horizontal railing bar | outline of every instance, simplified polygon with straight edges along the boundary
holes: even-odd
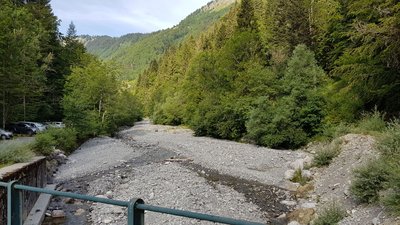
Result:
[[[242,220],[240,220],[224,217],[206,214],[187,211],[154,206],[145,204],[138,204],[137,203],[136,208],[160,213],[169,214],[178,216],[190,218],[204,220],[208,221],[234,225],[264,225],[263,223],[259,223]]]
[[[128,207],[129,203],[130,202],[124,201],[111,199],[95,197],[93,196],[79,194],[68,192],[64,192],[46,189],[21,185],[16,184],[14,187],[17,189],[41,193],[51,194],[52,195],[66,197],[77,199],[85,200],[95,202],[120,206],[124,207]]]
[[[220,223],[234,225],[263,225],[263,223],[252,222],[243,220],[239,220],[230,218],[213,215],[200,213],[161,207],[144,204],[137,204],[135,207],[138,209],[156,212],[160,213],[173,215],[177,216],[203,220]],[[47,189],[15,184],[14,188],[16,189],[49,194],[57,196],[67,197],[71,198],[103,203],[125,207],[129,207],[129,202],[125,201],[109,199],[79,194],[68,192],[64,192]],[[8,183],[0,182],[0,187],[7,187]]]

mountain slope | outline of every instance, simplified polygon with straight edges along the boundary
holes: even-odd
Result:
[[[95,36],[83,35],[78,38],[85,46],[88,52],[97,56],[101,58],[101,59],[105,59],[109,58],[112,54],[120,48],[123,48],[135,43],[143,38],[148,36],[148,34],[136,33],[130,33],[132,34],[127,34],[120,37],[100,36]]]
[[[89,52],[105,60],[111,60],[120,65],[122,69],[124,79],[134,79],[147,68],[149,64],[152,60],[157,59],[171,46],[175,45],[190,36],[197,37],[201,32],[206,30],[228,12],[235,0],[216,0],[197,10],[184,19],[177,25],[171,28],[147,34],[128,34],[118,38],[114,38],[106,36],[81,36],[83,42]]]

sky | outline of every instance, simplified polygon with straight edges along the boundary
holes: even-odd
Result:
[[[207,4],[210,0],[51,0],[51,5],[54,13],[61,21],[59,31],[65,34],[71,21],[74,23],[78,34],[101,35],[107,35],[117,37],[129,33],[146,33],[172,27],[177,24],[188,15],[198,9],[202,6]]]

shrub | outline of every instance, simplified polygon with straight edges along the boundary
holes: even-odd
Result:
[[[46,132],[48,133],[54,138],[55,142],[54,146],[58,149],[62,150],[67,153],[72,153],[75,149],[77,145],[77,132],[72,128],[68,128],[60,129],[52,128],[54,129],[50,129]]]
[[[325,208],[323,210],[317,218],[315,219],[313,224],[316,225],[334,225],[339,223],[346,215],[346,214],[345,210],[336,203],[331,203]]]
[[[359,121],[354,130],[354,132],[366,134],[374,134],[377,132],[383,132],[386,128],[386,123],[384,120],[384,114],[380,113],[376,108],[374,111],[370,113],[364,114],[362,119]]]
[[[306,177],[303,176],[302,171],[301,169],[296,169],[293,178],[291,180],[292,182],[299,183],[302,185],[305,185],[309,180],[310,182],[310,179]]]
[[[384,188],[387,189],[386,194],[382,199],[382,201],[396,216],[400,215],[400,124],[398,120],[397,120],[390,123],[386,131],[382,136],[380,140],[377,144],[378,149],[382,154],[381,160],[383,161],[382,165],[386,167],[388,172],[387,181]]]
[[[354,173],[355,178],[351,186],[351,193],[358,199],[362,202],[369,203],[377,201],[379,197],[378,195],[380,190],[382,190],[389,174],[387,168],[384,161],[380,159],[371,161],[365,165],[355,170]]]
[[[385,132],[382,136],[377,144],[377,147],[380,152],[385,156],[392,157],[394,156],[399,157],[400,155],[400,125],[399,121],[394,121],[390,123],[389,123],[387,128]]]
[[[35,153],[47,156],[48,155],[49,155],[53,152],[55,144],[56,144],[54,137],[49,133],[48,132],[44,132],[44,133],[37,134],[35,140],[34,144],[32,145],[32,149],[33,149]]]
[[[340,123],[338,124],[328,124],[323,127],[323,130],[320,136],[317,137],[317,140],[323,140],[330,141],[334,139],[338,138],[344,135],[351,133],[352,128],[351,127],[351,126],[345,123]]]
[[[314,155],[313,165],[319,167],[325,166],[330,164],[331,161],[340,154],[340,146],[342,142],[341,139],[336,139],[329,144],[323,149],[319,151],[317,151],[315,157]]]
[[[3,165],[15,163],[25,162],[31,159],[34,155],[34,154],[31,149],[31,147],[29,143],[13,141],[7,141],[7,143],[2,143],[0,146],[0,168],[2,164]]]
[[[391,162],[387,162],[389,166],[389,174],[388,181],[386,185],[387,190],[388,189],[387,193],[382,199],[383,204],[387,206],[390,211],[396,216],[400,216],[400,157],[396,157],[391,159]]]
[[[61,129],[55,128],[50,128],[44,132],[36,135],[36,139],[33,145],[33,149],[36,153],[44,155],[48,155],[52,153],[54,148],[62,150],[67,153],[72,153],[76,147],[77,143],[77,134],[75,130],[71,128],[65,128]]]

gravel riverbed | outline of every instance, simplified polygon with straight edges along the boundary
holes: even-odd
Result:
[[[277,217],[292,210],[292,206],[280,203],[284,201],[293,201],[293,195],[285,188],[290,182],[284,180],[284,172],[292,161],[305,156],[302,151],[279,151],[252,145],[203,137],[194,137],[190,130],[176,127],[153,125],[147,121],[141,121],[131,128],[121,131],[116,138],[101,137],[90,140],[82,145],[75,153],[70,156],[68,162],[60,168],[55,178],[56,182],[69,186],[72,191],[77,191],[91,195],[123,200],[140,197],[148,204],[212,214],[263,223],[286,224]],[[102,204],[85,203],[89,208],[82,219],[81,224],[126,224],[126,210],[119,207],[114,207]],[[149,212],[146,212],[146,224],[211,224],[207,222]],[[70,215],[76,215],[78,210],[75,206]],[[72,224],[79,224],[76,220]],[[79,188],[74,190],[74,185]]]

